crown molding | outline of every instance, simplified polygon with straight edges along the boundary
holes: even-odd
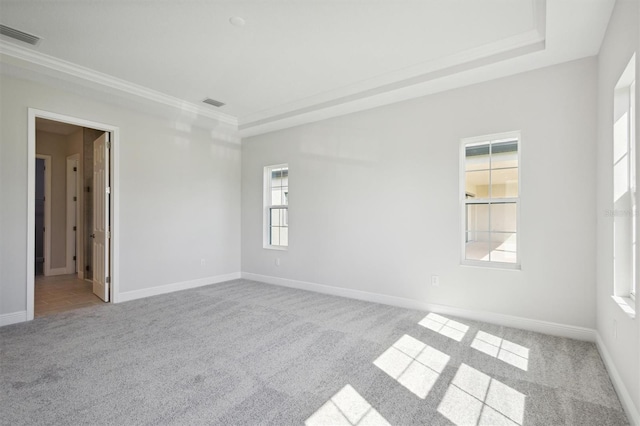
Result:
[[[109,88],[187,112],[192,113],[234,126],[238,126],[238,119],[231,115],[213,111],[190,102],[127,81],[66,61],[4,41],[0,39],[0,54],[31,64],[80,79],[95,85]]]
[[[428,61],[403,69],[283,105],[240,117],[239,128],[241,136],[245,137],[358,111],[422,96],[451,88],[444,81],[449,77],[470,72],[483,67],[544,50],[546,46],[546,0],[535,0],[533,4],[534,28],[513,36],[444,57]],[[407,94],[405,89],[416,89],[413,96]],[[425,92],[422,88],[428,85],[429,89]]]
[[[25,67],[25,63],[35,66],[39,71],[46,70],[80,79],[91,86],[106,88],[231,125],[238,129],[240,137],[247,137],[360,111],[419,97],[510,74],[508,65],[493,73],[487,73],[488,68],[506,64],[513,60],[546,50],[546,0],[532,0],[533,14],[533,28],[513,36],[447,56],[432,60],[292,102],[240,117],[222,113],[118,78],[5,41],[0,39],[0,62],[7,56],[18,62],[18,66]],[[523,72],[527,68],[519,64],[511,69],[512,73]]]
[[[279,114],[272,110],[261,119],[249,123],[241,118],[239,128],[241,137],[248,137],[309,123],[425,96],[526,71],[553,64],[542,61],[537,64],[514,64],[501,67],[495,67],[512,59],[545,50],[545,42],[538,42],[521,48],[451,67],[434,71],[414,78],[374,88],[354,94],[334,98],[324,102],[310,102],[308,106],[304,106]]]

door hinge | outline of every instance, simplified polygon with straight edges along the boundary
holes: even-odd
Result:
[[[110,277],[106,277],[106,281],[105,279],[106,284],[110,284]]]
[[[106,187],[106,193],[109,194],[111,193],[111,189],[110,187]]]
[[[76,256],[74,254],[73,258],[74,262],[76,260]]]
[[[73,226],[73,231],[76,231],[77,229],[77,227],[75,226]]]
[[[77,196],[74,196],[73,199],[74,202],[77,201]]]
[[[111,149],[111,142],[109,141],[106,142],[106,147],[107,149]]]
[[[77,172],[77,167],[74,167],[73,170],[75,172]]]
[[[111,237],[111,233],[112,232],[108,231],[106,233],[108,239],[112,238]]]
[[[87,264],[85,268],[87,272],[90,272],[90,266],[88,265]]]

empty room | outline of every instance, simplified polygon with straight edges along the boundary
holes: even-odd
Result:
[[[640,0],[206,0],[115,1],[0,0],[0,423],[10,425],[458,425],[640,425],[640,327],[638,317],[637,135],[640,59]]]

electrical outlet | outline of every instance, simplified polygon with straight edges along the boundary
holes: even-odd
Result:
[[[439,286],[440,284],[439,280],[439,276],[436,275],[432,275],[431,278],[431,282],[432,286]]]

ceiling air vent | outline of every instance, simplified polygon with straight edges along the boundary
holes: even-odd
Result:
[[[0,34],[35,46],[42,40],[38,37],[18,30],[4,25],[0,24]]]
[[[213,99],[208,98],[202,101],[205,103],[216,107],[222,107],[220,106],[226,105],[224,103]]]

